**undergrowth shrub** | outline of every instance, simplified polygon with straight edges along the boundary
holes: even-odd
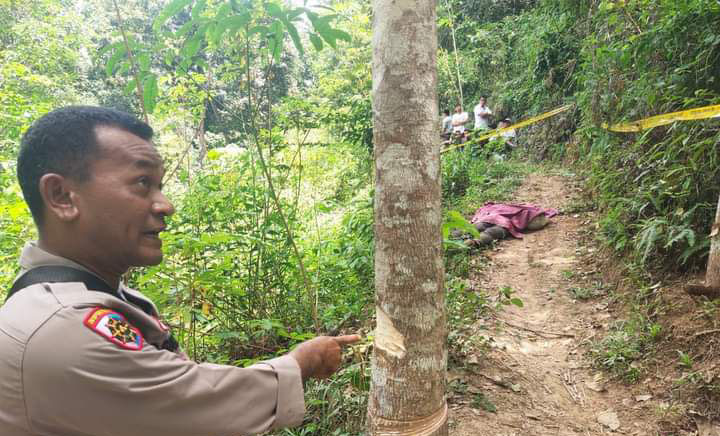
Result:
[[[487,152],[470,142],[466,147],[449,151],[442,154],[441,160],[443,204],[445,208],[457,208],[461,213],[469,214],[488,201],[502,201],[507,200],[514,189],[518,186],[529,169],[527,165],[516,160],[494,159],[491,151]]]
[[[285,352],[295,344],[316,335],[314,312],[318,312],[317,327],[326,332],[352,327],[372,315],[367,306],[373,295],[372,208],[370,189],[361,190],[353,200],[342,203],[337,199],[349,195],[338,191],[344,180],[344,172],[327,172],[321,195],[329,195],[326,201],[311,202],[302,179],[293,181],[294,174],[280,171],[286,165],[280,162],[275,165],[276,186],[289,186],[279,198],[281,209],[302,255],[309,282],[307,286],[278,207],[272,199],[251,151],[227,154],[211,153],[204,171],[191,175],[188,171],[181,174],[182,194],[175,195],[177,210],[163,236],[165,259],[162,264],[135,272],[130,283],[152,296],[175,331],[183,347],[194,359],[245,365]],[[317,167],[322,158],[306,151],[308,163]],[[332,155],[337,151],[319,146],[318,153]],[[355,176],[362,178],[362,171]]]
[[[604,339],[594,344],[590,351],[596,365],[611,372],[628,383],[636,383],[642,375],[642,366],[635,361],[648,358],[653,349],[652,345],[659,337],[661,330],[660,326],[639,315],[635,315],[629,319],[616,322]]]
[[[611,246],[629,254],[642,265],[683,270],[703,267],[709,246],[708,234],[720,191],[720,131],[717,120],[693,121],[659,127],[636,134],[610,133],[596,126],[602,121],[611,123],[680,110],[720,103],[720,5],[712,0],[697,0],[682,2],[634,0],[623,3],[600,2],[593,18],[597,31],[587,36],[582,54],[583,60],[579,75],[585,89],[577,95],[584,119],[581,131],[583,161],[588,171],[590,184],[602,213],[602,234]]]

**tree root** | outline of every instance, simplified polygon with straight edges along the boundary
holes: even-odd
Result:
[[[698,283],[685,284],[684,289],[687,294],[694,296],[705,296],[711,299],[720,298],[720,287],[712,286],[707,286],[706,284]]]
[[[500,321],[504,323],[509,326],[516,328],[534,333],[539,336],[549,335],[554,336],[566,337],[575,338],[574,334],[555,332],[535,329],[521,325],[512,323],[508,321],[500,319]]]

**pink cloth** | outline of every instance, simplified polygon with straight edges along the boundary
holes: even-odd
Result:
[[[502,227],[509,231],[515,238],[523,238],[521,231],[525,230],[530,221],[539,215],[544,214],[549,218],[558,214],[557,209],[546,209],[530,204],[506,204],[489,202],[477,210],[471,220],[471,223],[483,222],[497,225]]]

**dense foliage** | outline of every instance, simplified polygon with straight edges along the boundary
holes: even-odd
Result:
[[[178,208],[165,237],[164,264],[132,272],[128,280],[158,301],[162,311],[193,359],[242,365],[272,356],[315,334],[372,327],[373,289],[371,67],[371,2],[333,0],[328,7],[304,7],[280,1],[125,1],[89,0],[78,6],[64,0],[0,1],[0,289],[7,289],[18,269],[15,260],[24,242],[36,236],[13,173],[19,137],[34,119],[52,109],[69,103],[102,104],[126,109],[148,119],[158,132],[156,141],[168,164],[168,192]],[[715,0],[478,0],[441,0],[438,4],[439,47],[438,62],[440,109],[450,109],[461,100],[468,111],[485,94],[496,118],[522,119],[570,102],[574,109],[540,125],[519,131],[522,148],[510,160],[478,145],[442,155],[444,208],[467,215],[485,201],[507,199],[527,169],[516,157],[551,158],[577,164],[587,179],[602,216],[600,234],[610,246],[634,259],[639,267],[702,268],[708,251],[708,231],[720,190],[720,130],[717,119],[675,124],[636,134],[609,133],[601,125],[720,102],[720,4]],[[335,380],[311,384],[307,398],[312,413],[305,427],[282,434],[358,434],[363,424],[368,379],[367,348],[365,343]],[[466,291],[467,256],[453,247],[446,257],[451,356],[464,352],[456,334],[464,321],[491,306],[484,294]],[[651,334],[633,327],[633,333],[645,347]],[[605,360],[616,359],[609,346],[599,352]]]
[[[539,126],[520,131],[529,154],[539,157],[565,157],[584,167],[597,204],[603,212],[602,234],[613,248],[629,254],[641,264],[683,269],[704,266],[709,244],[709,229],[720,190],[720,154],[717,149],[720,136],[716,120],[672,124],[636,134],[613,134],[602,128],[603,123],[611,124],[720,102],[720,4],[713,0],[695,0],[683,2],[642,0],[592,1],[545,0],[518,13],[470,22],[462,19],[475,8],[462,2],[451,2],[453,14],[440,23],[448,29],[455,25],[456,40],[461,41],[457,54],[446,37],[440,52],[441,100],[450,107],[459,96],[453,58],[458,56],[466,106],[474,105],[480,95],[486,94],[498,117],[525,118],[571,101],[577,108],[546,123],[549,129]]]
[[[584,90],[577,95],[583,115],[580,155],[585,155],[598,202],[605,212],[603,231],[615,249],[631,251],[641,262],[674,267],[702,266],[709,247],[708,234],[720,191],[720,130],[716,121],[702,121],[672,125],[633,135],[609,134],[596,127],[600,121],[630,120],[663,113],[720,103],[720,6],[717,2],[697,0],[686,2],[662,2],[636,1],[621,5],[602,3],[594,12],[591,25],[599,30],[587,39],[582,54],[581,78]]]

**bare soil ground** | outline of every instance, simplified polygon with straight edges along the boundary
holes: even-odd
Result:
[[[449,386],[463,386],[450,396],[450,434],[456,436],[597,435],[613,433],[630,435],[693,434],[697,433],[664,433],[658,426],[658,414],[667,396],[657,390],[665,385],[654,383],[652,376],[634,385],[626,385],[593,368],[586,352],[589,346],[600,338],[615,316],[604,298],[577,299],[577,294],[591,290],[598,273],[596,264],[585,261],[596,254],[594,247],[583,244],[583,235],[594,223],[591,214],[571,211],[554,218],[545,229],[527,234],[523,239],[504,240],[493,249],[477,255],[489,257],[489,266],[471,273],[471,285],[492,293],[509,286],[523,302],[525,307],[508,306],[490,319],[478,319],[473,328],[480,335],[491,338],[487,351],[464,357],[466,364],[450,365]],[[514,201],[568,210],[577,201],[579,189],[566,176],[530,175],[517,192]]]

